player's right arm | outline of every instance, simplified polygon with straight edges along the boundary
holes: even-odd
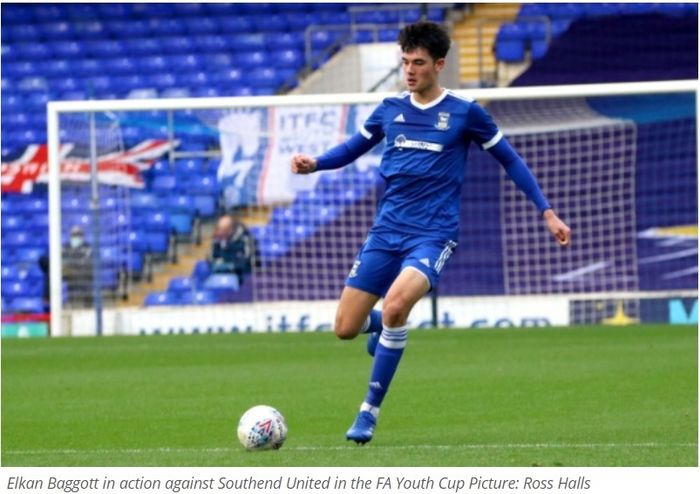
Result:
[[[346,141],[330,149],[318,157],[313,157],[303,154],[296,154],[292,157],[291,164],[291,172],[297,174],[307,174],[319,170],[330,170],[340,168],[352,162],[371,149],[383,138],[383,134],[380,136],[370,135],[366,132],[359,132]]]
[[[301,154],[295,154],[291,161],[291,172],[297,174],[306,174],[321,170],[330,170],[340,168],[351,163],[370,150],[384,138],[384,133],[382,126],[384,104],[380,104],[373,112],[358,132],[342,143],[331,148],[321,155],[317,157]]]

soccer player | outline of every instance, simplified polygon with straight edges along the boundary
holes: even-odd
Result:
[[[407,321],[414,304],[437,285],[442,270],[457,245],[461,186],[470,143],[475,142],[494,156],[505,169],[506,173],[536,206],[550,232],[562,246],[570,243],[570,229],[554,212],[522,158],[516,153],[485,110],[474,101],[456,96],[439,85],[438,76],[445,66],[445,58],[450,46],[449,36],[443,28],[435,23],[421,21],[403,28],[399,35],[404,78],[408,90],[398,96],[387,98],[375,109],[357,134],[318,157],[296,154],[291,161],[292,173],[303,174],[342,167],[352,162],[385,138],[387,143],[380,164],[380,174],[387,183],[373,225],[350,271],[337,308],[334,331],[340,339],[353,339],[361,332],[369,333],[368,350],[374,357],[367,395],[354,422],[346,434],[347,439],[363,444],[372,439],[380,408],[401,358],[407,339]],[[384,296],[381,312],[372,308]]]

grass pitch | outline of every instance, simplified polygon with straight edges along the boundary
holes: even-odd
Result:
[[[554,329],[428,330],[410,332],[406,352],[381,413],[374,441],[361,448],[343,438],[364,396],[371,363],[366,353],[364,336],[352,342],[339,341],[330,333],[209,335],[3,340],[2,345],[2,466],[647,466],[698,466],[698,344],[697,326],[634,326]],[[249,406],[263,403],[277,407],[286,417],[291,433],[280,451],[249,453],[240,448],[235,433],[238,418]]]

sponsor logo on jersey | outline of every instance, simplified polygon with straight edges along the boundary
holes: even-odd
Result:
[[[444,146],[441,144],[424,141],[420,141],[407,139],[405,135],[401,134],[395,138],[394,142],[394,146],[401,150],[406,149],[412,149],[425,150],[435,152],[442,152]]]

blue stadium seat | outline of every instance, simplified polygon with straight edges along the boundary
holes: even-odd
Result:
[[[1,277],[2,283],[10,283],[19,280],[19,268],[13,265],[3,265],[1,271]]]
[[[3,7],[2,17],[3,25],[20,24],[30,24],[34,21],[37,20],[34,15],[35,9],[28,9],[20,4],[10,5],[12,4],[8,4]]]
[[[85,43],[85,50],[87,54],[96,58],[113,58],[123,56],[125,52],[124,44],[120,41],[116,40],[109,40],[104,39]]]
[[[306,28],[315,22],[315,15],[308,13],[292,13],[285,15],[285,19],[287,23],[288,29],[290,33],[298,32],[303,34]]]
[[[153,163],[148,171],[148,173],[154,177],[165,175],[173,175],[173,170],[168,160],[162,159]]]
[[[25,264],[30,264],[37,263],[40,257],[46,254],[46,249],[42,248],[24,248],[14,252],[13,262]]]
[[[175,277],[170,279],[168,283],[167,291],[179,298],[182,294],[194,291],[197,287],[196,280],[194,280],[190,277]]]
[[[265,45],[268,51],[284,50],[288,49],[301,51],[303,54],[305,43],[303,30],[302,32],[276,33],[265,33],[264,36]]]
[[[80,39],[85,40],[96,40],[103,39],[108,34],[102,22],[94,20],[90,21],[80,22],[74,25],[75,36]]]
[[[113,39],[120,39],[126,42],[141,38],[150,39],[151,31],[148,23],[142,20],[135,20],[133,19],[129,20],[105,21],[105,27]]]
[[[221,33],[226,34],[234,35],[242,33],[250,33],[253,29],[253,23],[251,19],[244,16],[235,15],[233,16],[226,16],[218,17],[218,22]],[[218,4],[208,4],[210,7]]]
[[[50,49],[56,57],[67,59],[76,59],[87,55],[83,48],[83,44],[75,41],[59,41],[50,43]]]
[[[269,65],[270,61],[268,55],[266,51],[255,51],[249,52],[241,53],[237,59],[239,66],[243,69],[251,69],[259,67],[264,67]]]
[[[166,291],[162,292],[149,292],[144,300],[144,306],[148,307],[153,306],[160,306],[177,305],[177,298],[172,294]]]
[[[171,73],[157,73],[154,68],[154,72],[150,75],[145,75],[144,80],[147,87],[154,88],[160,90],[174,87],[176,83],[177,79],[175,75]]]
[[[201,62],[199,57],[189,54],[190,55],[172,55],[163,57],[170,72],[189,71],[193,71],[207,68],[201,66]]]
[[[177,36],[173,36],[169,37],[160,37],[159,42],[160,46],[164,54],[178,54],[180,55],[190,53],[195,51],[195,45],[189,37]]]
[[[216,200],[213,196],[209,195],[196,195],[193,197],[194,205],[194,209],[200,217],[205,218],[212,218],[216,215],[217,211],[217,205]]]
[[[175,161],[174,166],[175,174],[178,176],[190,176],[203,173],[205,170],[205,164],[203,159],[199,158],[192,158],[188,159],[179,159]]]
[[[274,89],[280,86],[283,80],[276,70],[270,67],[259,67],[252,70],[249,75],[249,82],[256,88],[261,88],[261,87]]]
[[[399,32],[399,28],[388,28],[386,29],[380,29],[379,34],[379,40],[382,42],[395,42],[398,38]]]
[[[128,19],[132,14],[131,4],[119,3],[101,3],[95,5],[95,7],[99,17],[106,20],[111,19],[115,20],[120,19]]]
[[[240,13],[240,5],[236,3],[204,3],[200,5],[202,5],[205,9],[208,15],[214,16],[218,18],[229,16],[236,15]]]
[[[3,26],[2,33],[2,41],[15,43],[18,42],[34,42],[40,39],[40,31],[35,25],[27,24],[19,24],[13,25]]]
[[[183,292],[179,297],[179,303],[183,305],[209,305],[217,303],[217,297],[215,292],[208,290],[197,290],[195,291],[187,292]]]
[[[225,52],[231,49],[232,42],[230,42],[227,36],[216,34],[205,34],[203,35],[191,36],[193,43],[198,51],[202,53],[208,53]]]
[[[211,273],[209,262],[205,260],[200,260],[195,263],[191,275],[191,277],[195,279],[198,286],[203,284],[204,282]]]
[[[61,40],[68,40],[76,38],[76,33],[73,27],[69,22],[60,21],[39,24],[39,29],[38,29],[40,37],[48,41]]]
[[[371,30],[356,30],[353,36],[353,42],[358,44],[365,43],[369,43],[378,42],[378,32]]]
[[[1,219],[1,223],[2,233],[24,229],[26,226],[25,222],[25,218],[23,215],[11,214],[2,214]]]
[[[164,212],[157,211],[145,215],[145,225],[150,231],[157,232],[171,232],[170,218],[168,214]]]
[[[10,283],[3,283],[1,288],[2,296],[6,298],[25,297],[39,297],[42,295],[43,287],[42,285],[29,280],[23,281],[18,280]]]
[[[219,23],[213,18],[198,16],[194,17],[184,18],[184,26],[187,33],[191,35],[210,34],[214,34],[219,32]]]
[[[261,15],[256,15],[252,16],[252,20],[254,27],[254,32],[284,32],[290,29],[286,16],[277,14],[265,14]]]
[[[133,56],[140,56],[157,55],[162,51],[159,43],[156,39],[150,38],[125,38],[123,42],[128,53]]]
[[[21,296],[23,297],[17,297],[10,301],[6,310],[10,313],[20,313],[41,314],[45,312],[44,302],[43,302],[42,298],[37,296],[29,297]]]
[[[264,3],[243,3],[238,5],[239,11],[244,14],[256,15],[269,14],[274,12],[276,4]]]
[[[152,18],[148,20],[148,24],[151,34],[157,36],[179,36],[187,33],[185,22],[184,20],[177,18]]]
[[[346,12],[330,11],[320,11],[315,14],[315,24],[330,25],[346,25],[351,24],[351,18],[350,14]]]
[[[270,52],[270,58],[272,63],[275,68],[285,68],[298,69],[302,67],[305,61],[303,52],[301,50],[289,49],[279,50],[274,52]]]
[[[495,46],[495,55],[497,60],[507,62],[520,62],[524,60],[525,54],[525,46],[527,37],[527,33],[519,24],[513,23],[504,23],[500,28],[497,35]]]
[[[144,231],[139,229],[132,229],[128,234],[128,239],[132,252],[135,252],[143,254],[148,253],[150,250],[148,239]]]
[[[163,231],[147,231],[145,235],[146,235],[148,243],[149,248],[149,252],[154,253],[161,255],[166,255],[169,249],[169,243],[170,241],[169,232]]]
[[[15,79],[31,76],[41,72],[41,68],[34,61],[24,60],[26,61],[10,62],[3,64],[3,75]]]
[[[215,293],[216,297],[219,302],[228,302],[240,288],[238,277],[234,274],[222,273],[216,273],[208,275],[202,287]]]
[[[99,13],[94,4],[86,4],[76,3],[64,5],[62,7],[65,16],[69,19],[76,21],[87,21],[99,19]]]
[[[194,195],[209,195],[213,196],[218,194],[219,190],[218,182],[215,175],[202,175],[201,176],[191,177],[191,179],[187,181],[185,189]]]
[[[582,4],[584,12],[586,17],[590,18],[601,17],[613,16],[619,14],[619,8],[617,4],[609,3],[589,3],[587,4]]]
[[[142,4],[134,4],[132,8],[133,15],[136,16],[147,19],[167,17],[172,17],[176,15],[173,4],[165,3],[144,3]]]
[[[52,90],[60,93],[64,93],[70,91],[75,91],[80,90],[83,86],[82,79],[79,79],[71,77],[57,77],[48,81],[49,86]]]
[[[1,107],[3,113],[9,113],[15,111],[20,111],[24,106],[24,97],[19,94],[13,94],[6,91],[2,91]]]
[[[13,45],[14,51],[14,56],[13,60],[27,60],[40,61],[51,57],[52,51],[47,43],[35,43],[18,43]]]
[[[178,194],[166,198],[166,208],[169,213],[190,213],[194,212],[194,201],[191,195],[185,194]]]
[[[161,196],[165,196],[171,194],[177,189],[178,183],[177,179],[175,175],[166,174],[156,176],[151,184],[151,190],[155,193]]]
[[[207,10],[205,4],[193,3],[175,3],[172,5],[174,14],[179,16],[188,17],[200,17],[207,14]]]
[[[237,52],[265,50],[266,44],[266,40],[265,35],[258,33],[253,34],[249,33],[247,34],[239,34],[233,35],[230,39],[230,45],[236,48]]]

